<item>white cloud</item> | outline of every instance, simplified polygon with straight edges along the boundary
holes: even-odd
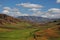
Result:
[[[35,12],[40,10],[42,9],[33,8],[28,10],[31,11]]]
[[[18,11],[19,12],[15,12],[15,16],[29,16],[29,14],[24,13],[24,14]]]
[[[37,11],[32,14],[32,16],[38,16],[48,18],[60,18],[60,9],[58,8],[51,8],[46,11],[48,12]]]
[[[17,16],[28,16],[28,14],[24,14],[19,11],[20,10],[16,8],[4,7],[2,13],[5,14],[16,17]]]
[[[49,16],[43,15],[41,17],[47,18]]]
[[[32,16],[42,16],[44,13],[45,12],[37,11],[33,13]]]
[[[56,13],[60,13],[60,9],[58,8],[52,8],[48,10],[49,12]]]
[[[42,16],[42,17],[53,18],[60,18],[60,9],[56,8],[52,8],[50,9],[43,15]]]
[[[3,7],[3,10],[10,10],[12,8],[8,7]]]
[[[33,12],[31,15],[27,14],[23,14],[26,15],[33,16],[37,16],[41,14],[39,13],[43,14],[38,10],[42,10],[40,9],[44,6],[38,4],[27,3],[23,3],[19,4],[15,4],[18,6],[21,6],[27,8],[31,8],[27,10]]]
[[[3,9],[2,13],[6,14],[10,12],[8,10],[4,10]]]
[[[48,12],[49,13],[46,13],[40,17],[51,18],[56,18],[53,16],[56,16],[52,14]]]
[[[31,15],[24,13],[26,14],[21,15],[24,16],[29,16]]]
[[[4,7],[2,13],[7,14],[8,14],[10,9],[12,8],[9,7]]]
[[[60,0],[57,0],[57,3],[60,3]]]
[[[28,3],[23,3],[19,4],[15,4],[18,6],[22,6],[28,8],[42,8],[43,6],[38,4],[34,4]]]
[[[2,13],[7,14],[11,16],[15,16],[13,17],[20,16],[38,16],[48,18],[60,18],[60,9],[58,8],[51,8],[46,11],[48,12],[43,12],[36,8],[28,9],[34,11],[32,14],[25,13],[21,13],[19,9],[16,8],[4,7]]]

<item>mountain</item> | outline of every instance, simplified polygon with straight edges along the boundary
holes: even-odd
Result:
[[[56,20],[52,22],[48,22],[46,21],[51,21],[51,19],[39,17],[31,16],[20,16],[19,19],[17,18],[12,17],[5,14],[0,14],[0,34],[0,39],[2,40],[6,40],[4,39],[9,40],[60,40],[60,20],[58,19],[59,20],[52,19],[54,20]],[[38,22],[44,22],[44,21],[48,23],[42,24],[37,23]],[[1,24],[5,24],[3,25],[1,25]],[[31,23],[29,22],[32,21]],[[35,23],[33,22],[37,22]],[[20,17],[21,17],[21,18],[20,19]],[[24,19],[24,20],[23,21],[23,19]],[[43,21],[43,19],[44,19],[44,20]],[[13,37],[12,38],[12,36],[13,36]]]
[[[36,22],[40,23],[44,22],[53,21],[51,19],[47,18],[40,17],[32,16],[20,16],[17,18],[22,19],[26,21]]]
[[[11,27],[9,26],[16,28],[14,27],[20,28],[20,26],[22,30],[22,27],[25,28],[23,27],[28,28],[34,27],[32,28],[40,26],[40,24],[34,21],[35,22],[31,22],[29,21],[35,18],[36,17],[31,17],[32,19],[29,18],[29,17],[25,20],[26,19],[15,18],[5,14],[0,14],[0,27],[3,27],[1,26],[6,27]],[[22,17],[22,16],[21,15],[21,17]],[[24,18],[24,17],[23,16],[23,18]],[[37,21],[37,20],[36,19],[36,21]],[[23,26],[23,24],[24,24],[24,25]]]
[[[22,20],[9,16],[5,14],[0,14],[0,24],[2,24],[9,23],[9,24],[13,23],[17,23],[21,21]]]

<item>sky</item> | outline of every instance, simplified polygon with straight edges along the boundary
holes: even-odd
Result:
[[[21,16],[35,16],[49,18],[60,18],[60,0],[0,0],[0,13],[2,14],[6,14],[14,17]]]

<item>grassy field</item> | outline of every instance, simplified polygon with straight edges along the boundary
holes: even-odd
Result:
[[[55,31],[58,31],[58,30],[56,30],[54,28],[55,27],[55,24],[49,24],[50,25],[42,26],[40,28],[37,27],[37,28],[34,28],[35,27],[28,23],[24,23],[24,22],[18,23],[18,24],[13,24],[12,26],[11,24],[0,25],[0,40],[34,40],[33,34],[34,34],[34,32],[37,32],[38,33],[38,30],[41,33],[41,35],[43,35],[41,38],[39,37],[40,39],[39,40],[41,39],[41,40],[44,39],[45,40],[44,38],[45,38],[46,33],[49,33],[50,36],[50,32],[52,36],[55,36],[55,35],[53,35],[55,33]],[[52,37],[48,36],[49,38],[47,39],[46,40],[60,40],[60,37],[59,38],[55,38],[54,37],[52,38]],[[48,28],[54,27],[52,29],[54,30],[48,30]],[[45,31],[45,30],[48,30],[48,31]],[[59,32],[60,32],[60,31],[58,32],[60,34]],[[42,33],[41,32],[42,31]],[[49,32],[49,31],[51,31]],[[57,26],[57,25],[56,26]],[[32,27],[33,27],[33,28]],[[39,34],[40,35],[40,34]],[[38,39],[38,38],[37,39]]]
[[[0,32],[0,40],[28,40],[28,38],[32,36],[31,33],[37,29],[25,29],[23,30],[18,30],[6,31]]]
[[[31,37],[31,33],[37,29],[30,28],[26,28],[28,27],[32,26],[31,25],[27,23],[22,22],[20,23],[11,25],[11,24],[0,25],[0,40],[28,40],[29,37]]]

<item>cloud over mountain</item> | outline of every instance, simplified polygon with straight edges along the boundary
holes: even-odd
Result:
[[[19,11],[20,10],[16,8],[4,7],[2,13],[5,14],[16,17],[17,16],[28,16],[28,14],[24,14]]]
[[[55,13],[60,13],[60,9],[58,8],[52,8],[47,11]]]
[[[48,9],[48,10],[43,16],[43,17],[52,18],[59,18],[60,16],[60,9],[58,8],[52,8]]]
[[[17,4],[15,5],[21,7],[26,8],[23,10],[28,9],[27,11],[33,12],[31,14],[27,13],[23,13],[19,10],[21,9],[8,7],[3,7],[3,9],[2,13],[16,17],[17,16],[37,16],[49,18],[59,18],[60,16],[60,9],[58,8],[51,8],[46,11],[45,12],[41,11],[44,6],[43,6],[39,4],[27,3],[19,3],[21,4]],[[58,1],[60,0],[56,0]]]
[[[58,8],[51,8],[46,11],[48,12],[43,12],[41,11],[42,9],[41,10],[33,8],[34,9],[29,9],[29,10],[34,12],[31,14],[31,15],[27,13],[25,13],[19,12],[21,11],[17,8],[4,7],[2,13],[12,16],[16,17],[17,16],[37,16],[49,18],[59,18],[60,16],[60,9]]]

